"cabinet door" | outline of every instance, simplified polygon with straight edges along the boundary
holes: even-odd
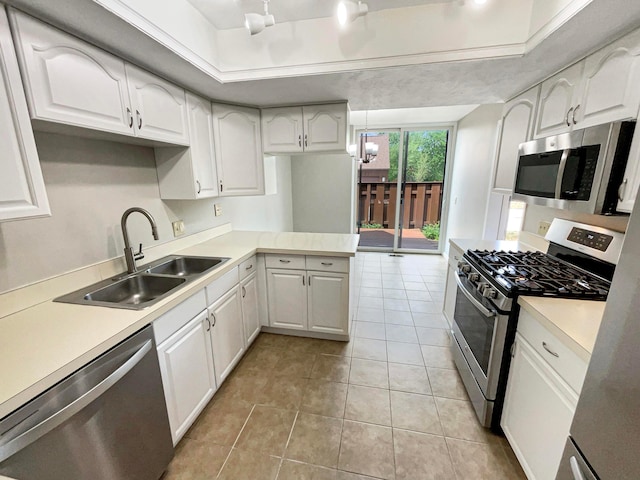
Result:
[[[348,335],[349,310],[349,274],[317,272],[309,271],[307,275],[308,289],[308,329],[312,331]]]
[[[305,152],[334,152],[346,153],[346,147],[347,129],[348,121],[348,109],[347,104],[335,104],[331,105],[303,106],[304,133],[303,143]]]
[[[513,99],[505,104],[499,128],[499,136],[493,185],[493,189],[503,193],[511,193],[514,185],[518,159],[519,144],[531,140],[535,121],[535,109],[538,102],[540,87],[536,87]]]
[[[636,31],[588,57],[585,61],[585,69],[578,102],[575,106],[575,121],[578,129],[620,120],[637,118],[640,102],[640,40],[640,31]]]
[[[184,90],[152,74],[130,64],[126,64],[126,72],[129,91],[134,118],[134,126],[136,135],[143,138],[181,145],[189,145],[187,121],[187,108]]]
[[[257,274],[254,273],[243,280],[240,285],[241,289],[242,303],[242,316],[246,342],[247,346],[252,343],[260,331],[258,299],[257,278]]]
[[[0,145],[2,145],[2,159],[0,163],[0,221],[30,217],[50,215],[50,211],[26,102],[8,23],[4,11],[0,11],[0,125]]]
[[[220,385],[229,374],[245,352],[245,340],[242,322],[242,316],[239,289],[235,287],[209,307],[210,321],[212,326],[210,330],[217,385]]]
[[[303,151],[303,119],[301,107],[285,107],[283,108],[276,108],[264,109],[261,111],[263,144],[263,149],[265,153],[294,153]]]
[[[158,354],[170,425],[174,446],[179,441],[214,394],[216,387],[210,337],[208,330],[210,329],[206,311],[204,311],[181,329],[157,347]]]
[[[24,14],[12,11],[11,18],[14,32],[32,119],[51,121],[82,127],[124,134],[133,135],[133,120],[130,114],[128,93],[124,62],[117,58],[72,36],[61,32]]]
[[[444,316],[451,327],[454,317],[456,297],[457,293],[456,271],[453,267],[449,266],[447,272],[445,292],[445,296],[443,306],[443,310]]]
[[[279,269],[267,269],[268,300],[269,318],[269,326],[274,327],[303,330],[307,330],[307,301],[306,272],[302,271]]]
[[[218,181],[216,169],[212,121],[211,105],[209,101],[191,94],[187,93],[188,120],[191,157],[197,198],[214,197],[218,195]]]
[[[636,126],[622,185],[620,186],[618,194],[619,198],[617,209],[620,212],[632,213],[640,183],[640,127]]]
[[[584,66],[584,60],[570,67],[550,78],[541,84],[540,100],[538,106],[535,134],[535,139],[555,134],[569,132],[573,126],[572,117],[575,105],[574,101],[577,88],[581,80]]]
[[[260,112],[256,109],[212,104],[213,114],[214,141],[218,176],[221,196],[264,195],[264,164],[261,139]]]
[[[578,399],[577,395],[540,356],[523,337],[517,334],[514,355],[510,369],[501,424],[507,438],[528,478],[544,480],[555,478]]]

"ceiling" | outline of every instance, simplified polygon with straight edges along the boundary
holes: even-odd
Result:
[[[196,8],[219,30],[244,27],[244,13],[263,13],[263,0],[187,0]],[[338,0],[270,0],[269,11],[279,23],[335,16]],[[457,0],[364,0],[370,11],[375,11],[438,3],[450,3]]]
[[[524,55],[465,61],[450,61],[365,69],[355,67],[345,72],[281,76],[277,78],[221,83],[168,46],[99,5],[99,0],[66,0],[58,2],[47,0],[8,0],[9,2],[48,20],[188,89],[218,101],[255,106],[289,105],[348,100],[353,111],[362,110],[485,104],[505,101],[627,32],[640,26],[640,0],[594,0]],[[334,1],[317,0],[318,5]],[[259,35],[254,40],[262,41]]]

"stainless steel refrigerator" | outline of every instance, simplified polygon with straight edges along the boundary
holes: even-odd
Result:
[[[556,480],[613,480],[640,479],[640,194],[630,220],[623,247],[606,304],[603,321],[600,328],[572,425]]]

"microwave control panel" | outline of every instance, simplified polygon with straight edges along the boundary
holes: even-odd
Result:
[[[605,252],[613,240],[613,236],[595,232],[575,227],[574,227],[567,238],[568,240],[600,251]]]

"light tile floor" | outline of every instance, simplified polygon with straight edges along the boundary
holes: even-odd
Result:
[[[525,479],[524,475],[505,439],[494,435],[479,425],[450,355],[448,325],[441,313],[447,264],[443,257],[407,255],[399,258],[376,253],[360,253],[355,257],[358,311],[352,326],[352,341],[348,343],[266,334],[261,335],[178,446],[175,457],[163,480],[231,479],[236,480],[354,480],[380,479],[414,480]]]

